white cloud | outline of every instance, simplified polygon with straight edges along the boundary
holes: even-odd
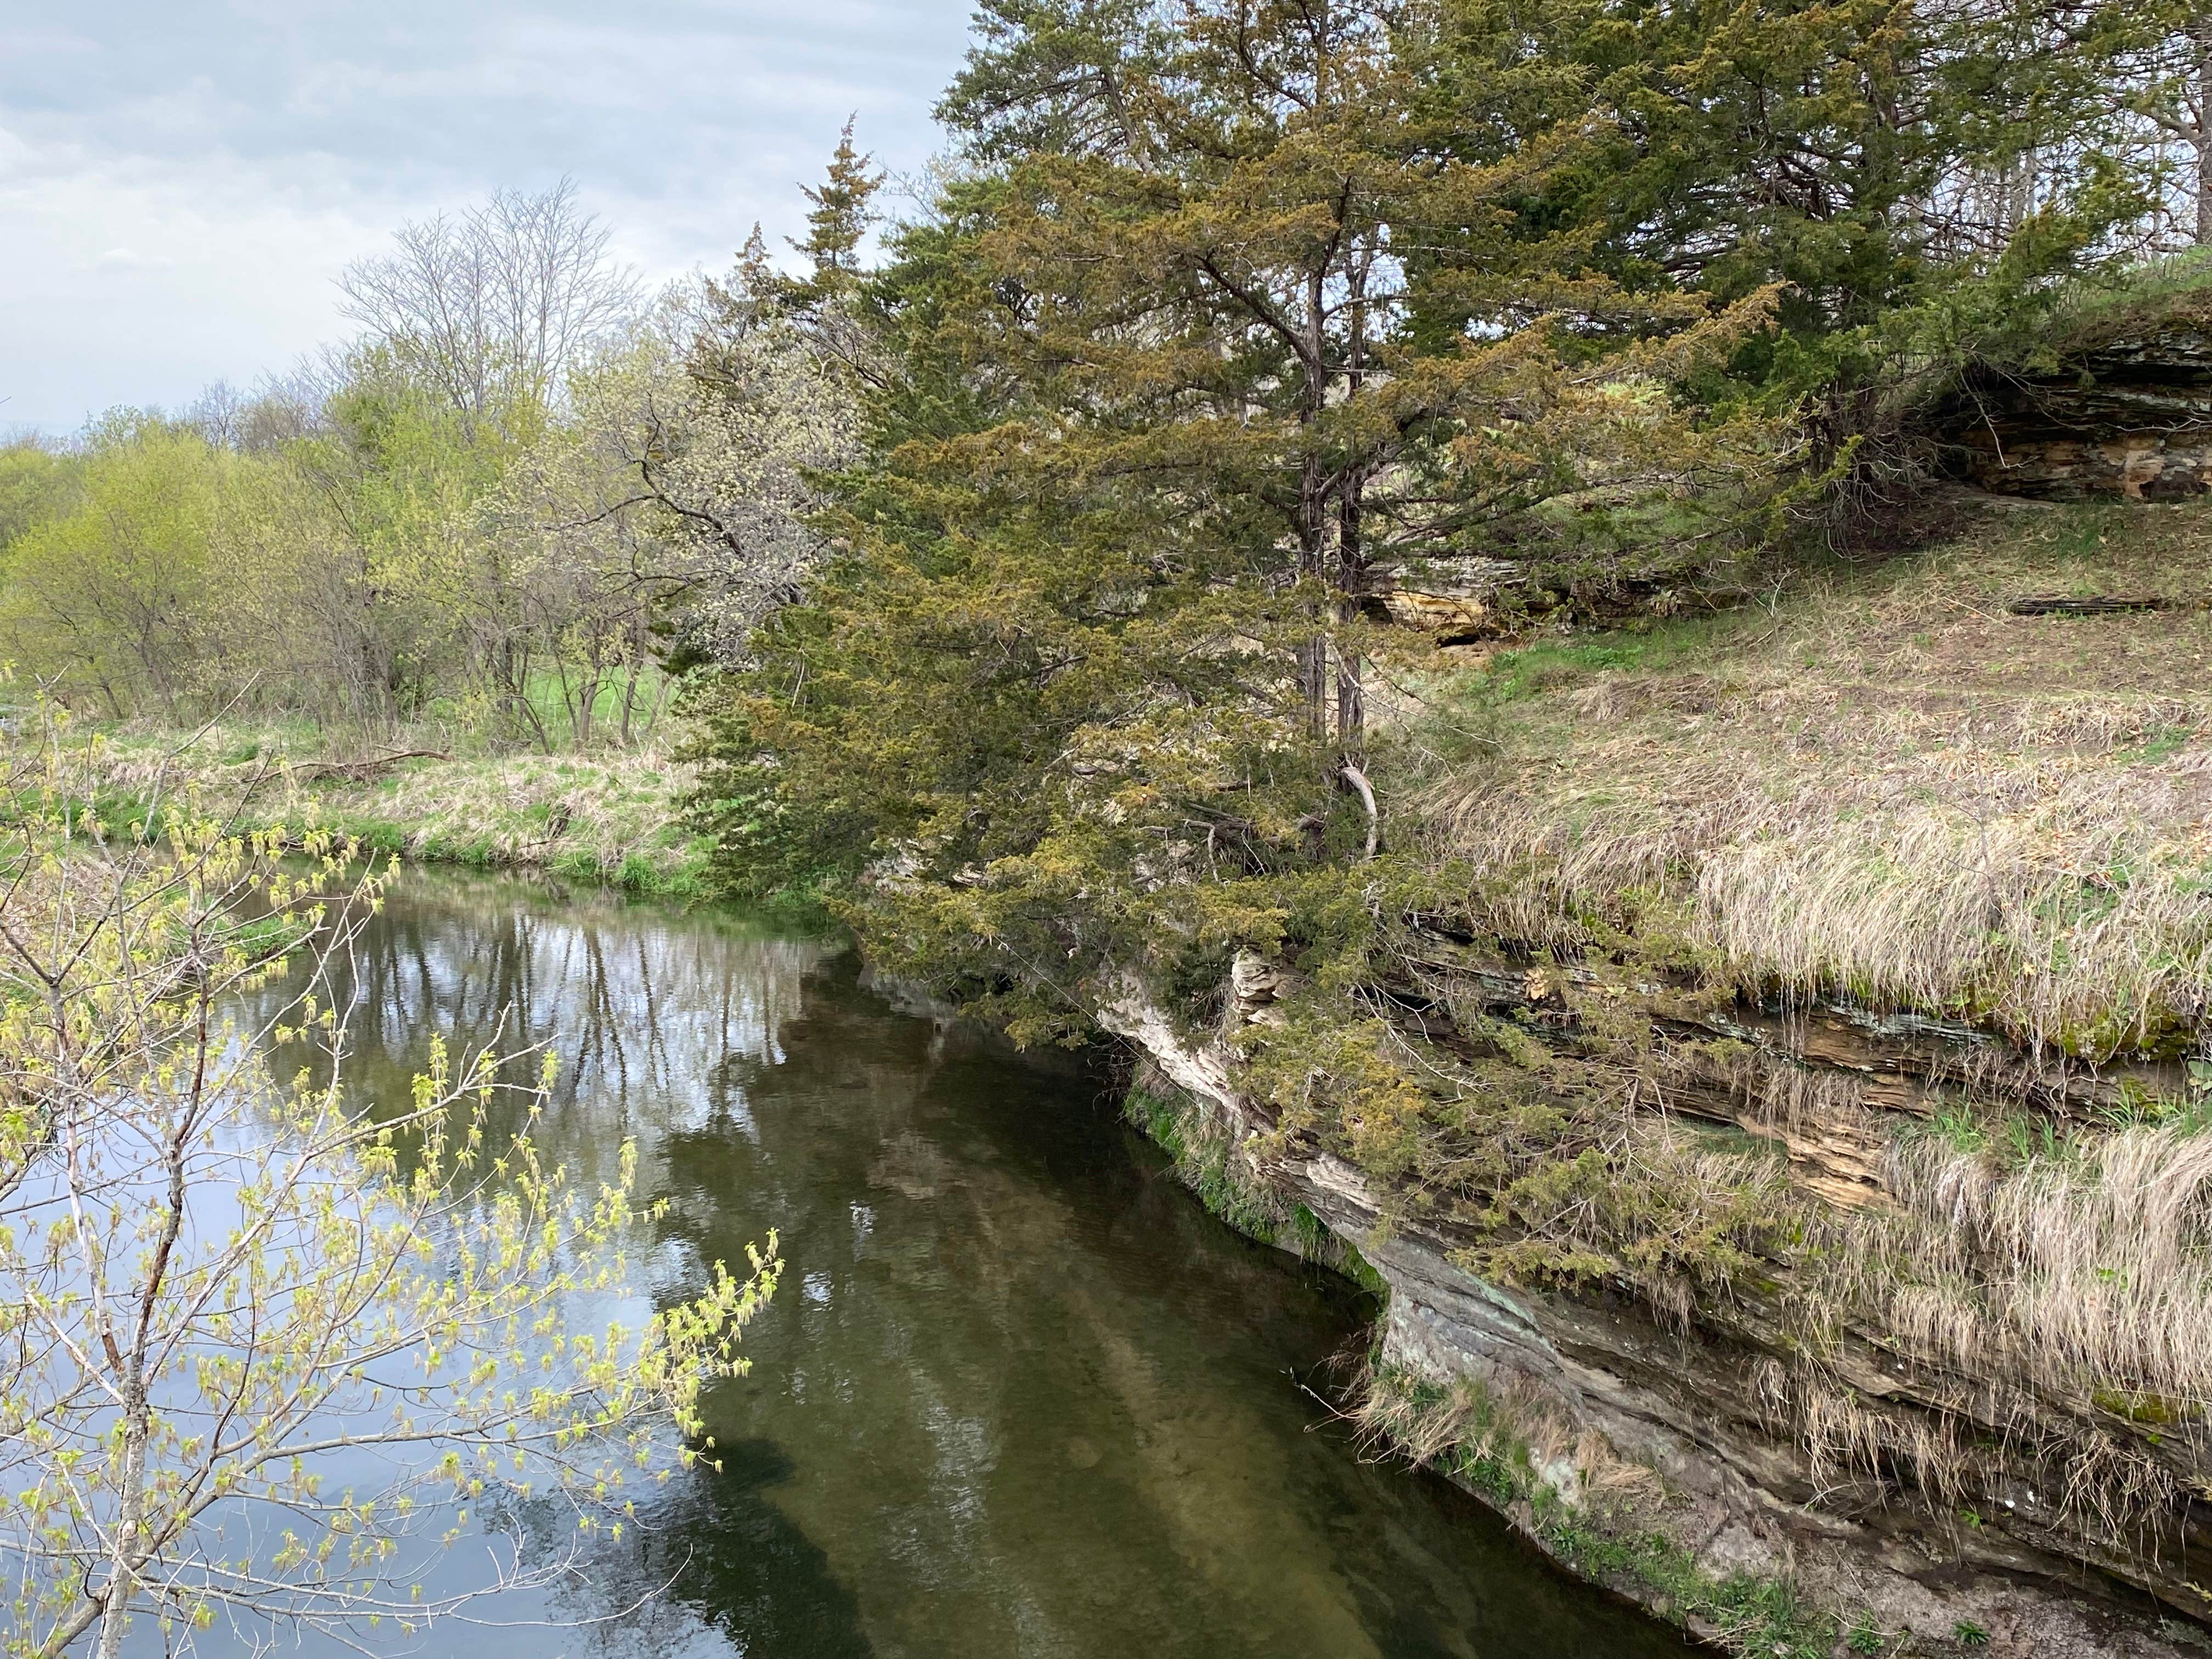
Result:
[[[536,188],[572,173],[627,253],[655,276],[726,263],[757,218],[775,235],[796,230],[805,209],[795,186],[816,176],[846,116],[858,113],[861,141],[894,168],[916,167],[938,142],[927,112],[963,51],[967,0],[666,0],[651,8],[609,9],[599,1],[384,0],[374,6],[302,6],[275,0],[89,0],[70,26],[0,24],[0,392],[7,418],[61,431],[114,403],[181,404],[217,376],[243,382],[343,333],[332,279],[404,220],[461,205],[501,185]]]

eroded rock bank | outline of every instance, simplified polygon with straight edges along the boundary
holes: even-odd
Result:
[[[2188,1567],[2197,1529],[2185,1503],[2164,1540],[2099,1542],[2077,1517],[2057,1512],[2032,1448],[2047,1437],[2027,1424],[1987,1422],[1949,1515],[1899,1498],[1885,1485],[1880,1450],[1857,1470],[1833,1456],[1838,1437],[1948,1422],[1973,1410],[1965,1395],[1919,1399],[1927,1382],[1855,1334],[1826,1367],[1829,1392],[1807,1399],[1787,1323],[1771,1308],[1786,1287],[1748,1292],[1725,1307],[1660,1308],[1627,1285],[1577,1294],[1492,1284],[1453,1260],[1466,1243],[1448,1227],[1414,1220],[1344,1158],[1283,1134],[1240,1083],[1233,1045],[1189,1037],[1133,987],[1100,1020],[1139,1054],[1137,1084],[1225,1146],[1232,1176],[1258,1194],[1246,1207],[1298,1218],[1277,1240],[1310,1255],[1350,1255],[1378,1274],[1389,1294],[1360,1413],[1373,1428],[1490,1501],[1564,1565],[1736,1651],[1948,1652],[2148,1659],[2212,1650],[2201,1625],[2208,1601]],[[1929,1034],[1856,1032],[1844,1063],[1905,1081]],[[1248,967],[1237,983],[1243,1018],[1265,1017],[1267,974]],[[1802,1111],[1790,1145],[1802,1163],[1824,1138]],[[1832,1419],[1808,1441],[1808,1412]]]
[[[2212,313],[2200,298],[2142,309],[2116,304],[2063,327],[2046,362],[1978,365],[1935,422],[1955,469],[1991,491],[2051,501],[2117,499],[2154,503],[2190,500],[2212,489]]]

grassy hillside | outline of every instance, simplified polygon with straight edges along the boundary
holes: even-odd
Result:
[[[1448,673],[1413,680],[1376,775],[1393,803],[1397,851],[1427,866],[1434,897],[1370,991],[1370,1021],[1349,1026],[1317,1000],[1234,1039],[1261,1087],[1304,1089],[1284,1120],[1363,1166],[1402,1213],[1462,1242],[1454,1259],[1494,1280],[1643,1299],[1662,1317],[1743,1346],[1743,1399],[1704,1410],[1797,1440],[1826,1503],[1883,1507],[1906,1491],[1938,1527],[2094,1561],[2186,1603],[2185,1531],[2212,1399],[2211,1051],[2205,1047],[2212,960],[2212,506],[2051,507],[1986,502],[1922,553],[1796,571],[1750,607],[1502,646]],[[2164,607],[2094,616],[2013,615],[2028,596],[2159,599]],[[1660,1525],[1668,1506],[1641,1499],[1630,1509]]]
[[[1923,554],[1857,568],[1838,565],[1781,581],[1765,603],[1726,614],[1501,650],[1441,687],[1402,744],[1394,782],[1437,856],[1468,860],[1503,927],[1540,944],[1585,945],[1607,927],[1667,938],[1752,992],[1826,992],[1975,1021],[2028,1044],[2094,1059],[2189,1045],[2212,976],[2212,508],[1990,506],[1967,527]],[[2007,605],[2027,595],[2157,597],[2171,609],[2090,617],[2010,615]]]

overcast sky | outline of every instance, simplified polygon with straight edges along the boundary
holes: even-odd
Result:
[[[242,385],[344,333],[331,281],[348,259],[376,250],[400,222],[465,204],[501,185],[537,190],[572,173],[627,258],[656,277],[726,264],[757,218],[775,236],[794,231],[805,208],[796,186],[817,179],[847,115],[857,113],[859,141],[893,170],[913,171],[938,147],[927,112],[963,52],[969,0],[0,0],[0,426],[70,432],[96,410],[120,404],[180,406],[219,376]]]

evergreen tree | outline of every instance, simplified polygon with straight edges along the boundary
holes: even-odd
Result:
[[[1636,292],[1692,289],[1725,299],[1780,283],[1779,327],[1746,368],[1764,374],[1784,337],[1802,343],[1863,330],[1941,285],[1988,269],[2035,214],[2094,217],[2081,246],[2091,247],[2142,207],[2110,191],[2106,167],[2122,138],[2114,124],[2114,40],[2122,13],[2145,13],[2157,0],[1693,0],[1683,5],[1588,0],[1527,9],[1506,1],[1535,55],[1577,73],[1601,132],[1579,164],[1561,167],[1528,210],[1533,220],[1583,227],[1599,266]],[[1500,28],[1501,0],[1451,0],[1444,49],[1486,58]],[[1834,364],[1822,358],[1788,382],[1792,392],[1813,389]],[[1478,131],[1463,142],[1477,153],[1489,141]]]
[[[707,807],[730,871],[756,887],[837,881],[881,959],[992,1002],[1031,1032],[1072,1029],[1115,990],[1097,975],[1147,962],[1168,979],[1231,942],[1373,941],[1374,903],[1345,897],[1395,878],[1367,757],[1377,610],[1387,586],[1430,561],[1482,573],[1494,608],[1586,616],[1613,605],[1688,603],[1717,562],[1776,528],[1779,507],[1850,475],[1856,501],[1896,466],[1897,385],[1955,372],[1975,337],[2034,310],[2130,211],[2093,115],[2116,109],[2091,33],[2039,11],[2069,0],[990,0],[966,67],[941,104],[970,165],[926,222],[895,231],[885,270],[860,281],[849,143],[817,193],[817,282],[842,294],[806,324],[864,372],[870,459],[836,488],[836,557],[757,641],[757,667],[708,689]],[[1998,188],[2021,204],[1962,233]]]
[[[1928,475],[1909,427],[1912,410],[1954,384],[1987,339],[2040,313],[2062,281],[2124,253],[2155,185],[2123,165],[2129,140],[2114,96],[2117,18],[2156,8],[2149,0],[1691,0],[1680,5],[1607,0],[1449,0],[1443,51],[1486,64],[1508,19],[1528,52],[1586,88],[1594,140],[1529,196],[1523,222],[1587,235],[1594,266],[1637,295],[1777,295],[1776,328],[1747,337],[1723,374],[1700,383],[1706,399],[1797,411],[1806,438],[1793,470],[1823,483],[1833,527],[1858,534],[1860,514],[1893,519]],[[1483,155],[1492,142],[1480,121],[1465,123],[1464,153]]]
[[[816,308],[850,294],[859,281],[860,246],[875,221],[871,204],[883,181],[881,176],[871,172],[871,159],[859,153],[854,145],[854,119],[848,119],[821,186],[801,188],[811,205],[806,237],[790,244],[808,259],[811,274],[790,285],[786,297],[797,307]]]
[[[1230,543],[1277,550],[1313,615],[1300,665],[1310,731],[1358,765],[1362,717],[1355,618],[1376,563],[1436,552],[1521,550],[1559,540],[1541,505],[1624,486],[1667,447],[1680,477],[1717,453],[1626,388],[1660,383],[1658,340],[1677,362],[1762,320],[1766,295],[1717,323],[1698,304],[1638,298],[1591,270],[1586,239],[1523,223],[1521,204],[1588,151],[1587,114],[1572,72],[1519,53],[1510,19],[1497,20],[1486,56],[1462,50],[1448,84],[1434,76],[1437,13],[1396,5],[1246,3],[1188,8],[1168,50],[1148,15],[1127,26],[1110,76],[1115,114],[1091,143],[1032,155],[1012,172],[1005,214],[983,250],[1023,297],[1018,313],[991,326],[993,352],[1030,385],[1080,416],[1080,426],[1058,425],[1044,465],[1088,471],[1136,466],[1171,483],[1178,501],[1209,498]],[[1001,110],[978,136],[989,149],[1029,110],[1011,97],[1011,67],[1026,67],[1057,109],[1071,76],[1036,76],[1036,36],[976,56],[950,106]],[[1452,313],[1450,337],[1417,337],[1414,319]],[[1492,135],[1480,155],[1456,141],[1470,129]]]
[[[972,155],[987,162],[1006,162],[1043,153],[1129,154],[1142,148],[1175,38],[1169,9],[1156,0],[986,0],[974,18],[977,42],[969,53],[967,66],[939,103],[938,118],[964,138]]]
[[[896,853],[903,873],[865,900],[878,949],[911,969],[969,978],[1042,1030],[1081,1014],[1084,975],[1140,952],[1281,925],[1283,882],[1376,846],[1379,812],[1365,771],[1368,620],[1377,567],[1476,555],[1565,569],[1587,586],[1623,578],[1621,526],[1633,521],[1644,573],[1680,574],[1754,500],[1772,429],[1748,417],[1711,424],[1668,389],[1765,324],[1767,293],[1720,309],[1684,295],[1637,296],[1591,268],[1589,236],[1527,224],[1524,204],[1591,142],[1571,76],[1521,53],[1503,26],[1486,59],[1459,51],[1443,82],[1439,14],[1424,8],[1207,0],[1165,33],[1147,9],[1007,7],[945,106],[971,112],[976,158],[1010,157],[955,191],[860,298],[894,368],[872,409],[878,467],[849,481],[837,527],[848,550],[805,606],[785,612],[763,640],[761,669],[714,696],[714,818],[732,863],[794,872],[808,857],[855,868]],[[1459,154],[1459,136],[1486,125],[1488,155]]]

